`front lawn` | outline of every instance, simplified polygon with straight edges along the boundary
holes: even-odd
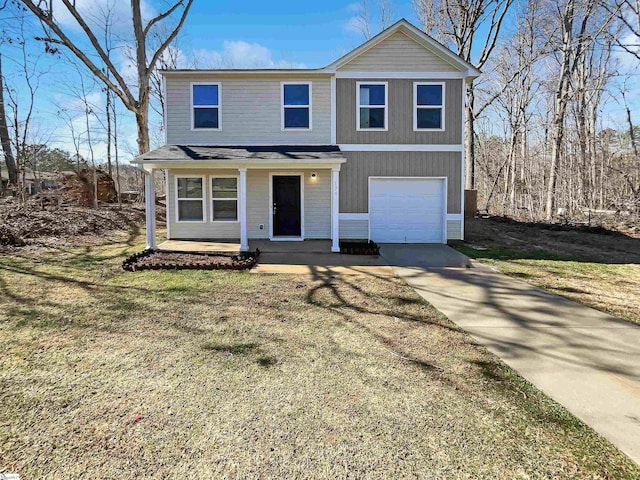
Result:
[[[0,255],[0,473],[15,472],[26,478],[347,478],[640,478],[640,470],[610,444],[519,377],[423,301],[399,279],[350,276],[336,278],[207,271],[167,271],[123,272],[119,266],[126,255],[142,248],[141,237],[122,238],[102,245],[60,250],[28,248]]]
[[[610,263],[591,261],[584,258],[553,254],[543,250],[525,251],[510,247],[497,246],[475,247],[465,245],[455,247],[469,257],[496,268],[504,274],[522,279],[536,286],[615,316],[640,324],[640,263]]]

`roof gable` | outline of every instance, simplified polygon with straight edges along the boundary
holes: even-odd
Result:
[[[326,67],[328,69],[342,70],[381,71],[427,71],[450,72],[465,72],[470,77],[477,77],[481,72],[447,48],[407,21],[403,19],[393,25]]]

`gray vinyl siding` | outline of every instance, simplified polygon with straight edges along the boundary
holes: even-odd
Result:
[[[222,175],[238,175],[238,170],[227,169],[223,170],[169,170],[167,190],[167,219],[169,235],[171,239],[240,239],[240,226],[239,222],[210,222],[211,208],[211,202],[209,182],[210,182],[209,175],[213,174]],[[204,176],[205,195],[204,210],[204,222],[178,222],[176,214],[176,175],[199,176]]]
[[[368,220],[354,219],[341,219],[339,227],[341,231],[339,235],[341,239],[368,239],[369,234],[368,227]],[[447,220],[447,240],[458,240],[463,239],[461,220]]]
[[[368,227],[368,220],[354,219],[341,219],[339,222],[339,237],[342,239],[368,239],[369,234]]]
[[[441,132],[435,132],[413,131],[413,82],[442,82],[443,80],[407,79],[387,79],[381,78],[376,81],[388,81],[388,131],[356,131],[356,124],[357,109],[356,104],[356,81],[373,81],[377,80],[336,79],[336,91],[337,107],[336,112],[337,144],[462,144],[462,79],[445,80],[445,130]]]
[[[209,176],[214,175],[238,175],[238,171],[233,169],[217,170],[170,170],[167,195],[169,231],[171,239],[240,239],[240,222],[210,222],[211,199],[209,188]],[[324,239],[331,238],[331,173],[330,169],[314,170],[318,175],[316,182],[310,179],[311,170],[286,169],[277,171],[300,172],[304,177],[304,209],[305,239]],[[249,239],[269,239],[270,220],[269,197],[269,182],[270,170],[249,169],[247,173],[247,234]],[[206,193],[205,198],[205,222],[201,223],[176,222],[175,203],[175,175],[205,176]],[[259,224],[264,225],[264,229],[260,231]]]
[[[167,144],[174,144],[249,145],[296,144],[331,144],[331,123],[330,80],[328,76],[262,77],[232,77],[220,75],[196,75],[166,78],[167,130]],[[312,131],[282,131],[281,126],[281,81],[312,81]],[[191,82],[217,82],[221,84],[221,131],[191,130]]]
[[[463,239],[462,232],[462,224],[461,220],[447,220],[447,239]]]
[[[447,177],[447,213],[461,213],[461,152],[399,152],[343,152],[348,161],[342,165],[340,173],[340,213],[368,213],[368,177],[373,176],[408,176]]]
[[[397,32],[389,37],[379,44],[371,48],[348,63],[339,68],[339,71],[422,71],[451,72],[458,72],[458,69],[445,60],[416,42],[401,32]]]
[[[317,180],[312,182],[310,178],[311,170],[284,169],[278,171],[301,172],[304,176],[304,210],[305,238],[312,239],[322,239],[331,238],[331,170],[313,170],[318,174]],[[249,169],[247,175],[247,233],[249,239],[264,239],[269,238],[270,222],[269,195],[269,184],[270,170],[253,170]],[[259,225],[264,224],[264,229],[260,230]]]

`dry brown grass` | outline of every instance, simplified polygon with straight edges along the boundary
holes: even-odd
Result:
[[[493,265],[502,273],[522,279],[536,286],[620,318],[640,324],[640,264],[613,264],[593,262],[583,259],[559,256],[544,251],[526,252],[511,248],[497,247],[480,250],[462,246],[457,248],[467,255],[489,265]]]
[[[284,478],[531,478],[640,478],[638,468],[608,443],[475,344],[398,279],[349,276],[339,278],[249,274],[245,272],[176,271],[122,272],[118,266],[125,255],[141,248],[134,237],[126,241],[61,251],[31,249],[0,256],[0,472],[20,472],[24,478]]]

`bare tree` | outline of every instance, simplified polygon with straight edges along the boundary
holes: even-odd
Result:
[[[18,172],[14,155],[11,146],[11,140],[8,127],[6,114],[4,93],[5,89],[4,84],[4,77],[2,71],[2,58],[0,54],[0,143],[3,152],[5,163],[7,167],[9,183],[10,185],[17,186],[18,182]]]
[[[612,1],[602,0],[603,7],[619,21],[624,26],[622,34],[614,38],[615,43],[628,53],[640,60],[640,0],[614,0]]]
[[[375,14],[372,10],[372,6],[369,0],[361,0],[357,7],[357,13],[354,19],[356,28],[360,31],[364,39],[368,40],[373,36],[392,25],[395,20],[395,8],[392,0],[377,0],[375,3]]]
[[[131,0],[131,15],[133,26],[132,38],[134,39],[135,61],[137,73],[137,84],[135,89],[126,82],[119,69],[110,58],[104,45],[100,43],[97,35],[90,26],[88,21],[78,9],[74,0],[60,0],[55,3],[68,12],[82,30],[85,37],[89,42],[93,51],[89,53],[70,37],[61,24],[56,19],[54,10],[54,0],[18,0],[41,21],[46,33],[44,37],[37,37],[48,45],[52,44],[64,46],[120,99],[125,107],[135,115],[137,126],[137,140],[139,154],[149,150],[149,129],[148,125],[150,96],[149,80],[160,57],[179,32],[194,0],[180,0],[174,3],[167,9],[145,22],[142,18],[140,0]],[[177,11],[183,7],[176,25],[155,50],[148,52],[148,40],[155,27]],[[105,67],[101,68],[100,64],[93,60],[97,56]]]
[[[571,98],[573,83],[577,72],[579,78],[586,74],[579,70],[594,43],[599,40],[610,24],[611,17],[603,18],[597,15],[599,7],[597,0],[580,1],[576,0],[565,0],[564,4],[554,5],[550,8],[555,14],[558,27],[557,31],[549,35],[554,47],[558,64],[558,76],[554,88],[554,106],[553,111],[550,167],[545,206],[545,215],[547,220],[551,220],[554,214],[555,200],[559,165],[561,161],[565,131],[565,125],[567,110]]]
[[[504,19],[514,0],[413,0],[413,4],[426,32],[448,46],[462,58],[482,69],[489,59],[497,43]],[[467,100],[465,109],[466,129],[465,145],[467,153],[465,189],[475,189],[475,151],[474,144],[475,138],[474,123],[478,113],[476,109],[474,83],[467,83]],[[476,54],[475,43],[480,43],[481,47]]]

